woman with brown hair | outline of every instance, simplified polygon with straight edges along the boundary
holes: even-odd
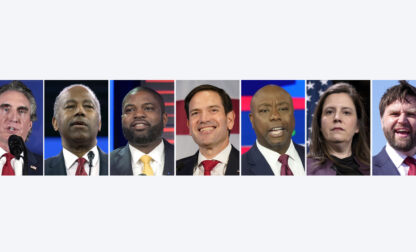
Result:
[[[367,117],[361,98],[353,86],[346,83],[339,83],[332,86],[326,90],[319,100],[314,113],[312,123],[312,131],[310,149],[307,160],[307,175],[370,175],[370,160],[369,139]]]

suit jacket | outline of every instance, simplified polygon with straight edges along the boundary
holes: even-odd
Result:
[[[332,168],[333,164],[332,160],[327,159],[324,163],[320,164],[319,160],[312,158],[307,158],[307,175],[336,175],[336,171]],[[359,165],[358,169],[362,174],[363,175],[370,175],[370,167],[360,162],[356,159],[354,158],[355,162]]]
[[[181,159],[176,162],[176,175],[193,175],[194,169],[197,164],[198,160],[199,151],[198,151],[192,156]],[[231,152],[230,152],[228,161],[225,173],[225,175],[239,175],[240,171],[239,170],[239,157],[240,155],[238,150],[232,146]]]
[[[64,157],[62,152],[61,150],[60,154],[54,157],[49,158],[45,160],[45,175],[67,175]],[[97,145],[98,153],[99,151],[100,165],[100,169],[99,174],[102,175],[108,175],[108,154],[104,153]]]
[[[242,175],[275,175],[264,157],[259,150],[255,143],[246,153],[242,155]],[[301,159],[303,167],[305,168],[305,148],[302,146],[294,143],[295,148],[298,154]]]
[[[31,152],[28,150],[27,149],[28,160],[28,164],[29,166],[27,175],[38,175],[42,176],[43,174],[43,160],[42,156]]]
[[[396,167],[388,155],[384,147],[376,156],[373,156],[373,175],[397,175],[399,176],[400,174]]]
[[[110,153],[110,175],[133,175],[133,172],[131,162],[131,155],[128,144],[126,146],[118,148]],[[164,139],[163,138],[164,143],[164,147],[165,157],[164,164],[163,175],[174,175],[174,146]]]

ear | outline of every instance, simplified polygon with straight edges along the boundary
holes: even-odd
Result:
[[[168,116],[166,112],[164,114],[163,112],[162,118],[163,122],[163,126],[166,127],[168,120]]]
[[[191,135],[191,131],[189,125],[189,120],[187,120],[187,126],[189,130],[189,135]]]
[[[230,111],[230,113],[229,111],[226,117],[227,117],[227,128],[231,131],[234,125],[235,118],[235,114],[234,111]]]
[[[52,124],[55,131],[58,131],[59,130],[57,121],[55,117],[53,117],[52,120]]]
[[[356,128],[355,133],[359,133],[359,125],[357,121],[357,125]]]
[[[101,131],[101,125],[102,127],[101,119],[99,122],[98,131]]]
[[[249,113],[249,118],[253,128],[254,128],[253,123],[253,114],[251,113]]]

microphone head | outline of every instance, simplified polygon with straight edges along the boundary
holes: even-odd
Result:
[[[95,155],[91,150],[89,153],[88,151],[88,155],[87,153],[89,160],[94,160],[92,159],[96,156]]]
[[[15,157],[18,161],[20,159],[20,155],[25,149],[24,141],[23,141],[22,137],[15,135],[11,135],[8,140],[9,150],[10,148],[10,153],[15,156]]]

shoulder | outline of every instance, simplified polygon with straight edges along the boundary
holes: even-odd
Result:
[[[307,160],[307,175],[330,175],[333,173],[331,169],[332,163],[331,161],[327,160],[322,163],[320,160],[314,158],[308,157]]]
[[[387,158],[389,158],[389,157],[385,149],[385,145],[382,149],[377,155],[373,156],[373,165],[378,166],[383,166],[381,165],[385,164]]]
[[[177,175],[192,175],[194,166],[196,164],[198,156],[198,152],[192,156],[186,157],[176,161],[176,167]]]
[[[165,149],[169,150],[173,150],[174,149],[174,145],[170,143],[165,139],[163,139],[164,143]]]

